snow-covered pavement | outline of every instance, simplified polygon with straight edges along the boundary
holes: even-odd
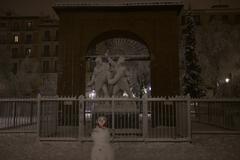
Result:
[[[240,160],[240,135],[193,135],[193,143],[175,143],[171,142],[167,143],[158,142],[154,143],[145,142],[127,142],[115,143],[113,144],[115,152],[115,160]],[[1,133],[0,136],[0,159],[3,160],[72,160],[90,160],[90,155],[92,144],[92,142],[38,142],[36,134],[5,134]]]

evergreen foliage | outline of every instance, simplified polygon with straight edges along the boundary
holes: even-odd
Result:
[[[184,50],[185,68],[185,73],[183,79],[183,85],[184,95],[190,94],[189,95],[194,98],[205,96],[204,91],[202,88],[201,68],[199,64],[198,59],[196,52],[196,41],[195,36],[196,24],[195,26],[193,15],[192,17],[191,13],[188,13],[186,16],[186,27],[184,30],[184,46],[185,52]]]

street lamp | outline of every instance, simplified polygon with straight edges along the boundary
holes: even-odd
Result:
[[[228,78],[225,78],[225,82],[228,83],[230,82],[230,78],[226,77]]]

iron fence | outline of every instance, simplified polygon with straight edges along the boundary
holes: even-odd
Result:
[[[110,130],[114,141],[187,141],[191,139],[190,124],[190,110],[187,99],[180,99],[174,98],[170,99],[162,98],[141,98],[143,99],[135,98],[130,99],[128,98],[98,98],[90,99],[82,97],[67,97],[49,98],[39,97],[39,104],[40,108],[39,119],[39,136],[41,140],[75,140],[79,139],[84,140],[91,140],[91,134],[92,130],[96,125],[96,119],[100,116],[104,116],[108,118],[107,126]]]
[[[41,140],[79,140],[86,141],[91,140],[91,134],[92,130],[96,125],[96,119],[100,116],[104,116],[108,118],[107,126],[110,130],[114,141],[191,141],[191,133],[240,133],[240,99],[191,99],[187,97],[159,98],[98,98],[90,99],[82,96],[78,97],[41,97],[40,94],[37,98],[9,99],[0,99],[0,133],[4,132],[36,132]]]
[[[5,98],[6,99],[0,99],[0,132],[36,132],[37,120],[37,112],[36,99],[34,98],[9,99]]]
[[[197,123],[202,124],[194,131],[199,133],[201,132],[204,133],[240,133],[240,99],[192,99],[191,101],[192,123],[196,124]],[[213,127],[208,127],[211,126]]]
[[[41,140],[91,140],[91,134],[92,130],[96,125],[96,119],[100,116],[105,116],[109,120],[107,125],[111,132],[112,136],[115,141],[182,141],[190,140],[191,136],[190,129],[190,119],[188,103],[186,98],[179,99],[175,98],[141,98],[98,98],[90,99],[82,97],[41,97],[40,94],[37,98],[25,99],[0,99],[0,132],[26,132],[28,131],[37,132]]]

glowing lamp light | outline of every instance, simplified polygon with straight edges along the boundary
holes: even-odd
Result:
[[[96,93],[95,90],[92,90],[89,94],[89,98],[91,98],[92,99],[96,97]]]
[[[148,87],[148,90],[151,91],[151,87]]]
[[[225,78],[225,82],[228,83],[230,82],[230,78]]]

